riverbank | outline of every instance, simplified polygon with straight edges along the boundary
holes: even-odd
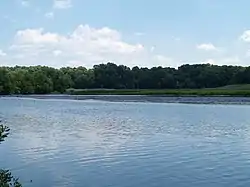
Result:
[[[149,103],[171,103],[194,104],[215,104],[238,105],[250,105],[250,97],[222,97],[214,96],[210,97],[208,96],[204,97],[192,96],[180,96],[182,97],[175,96],[167,97],[163,96],[141,95],[65,95],[61,94],[63,95],[27,95],[7,96],[2,98],[5,99],[18,99],[16,100],[23,99],[31,99],[38,100],[36,99],[48,100],[53,100],[57,101],[60,100],[61,102],[68,101],[84,101],[97,102],[101,101],[106,102],[116,102]]]
[[[219,89],[163,89],[159,90],[149,89],[137,89],[139,90],[133,89],[103,89],[89,89],[81,90],[73,89],[67,90],[66,94],[73,95],[141,95],[162,96],[179,96],[177,97],[184,96],[213,96],[234,97],[250,97],[250,90],[245,90],[225,89],[221,88]]]

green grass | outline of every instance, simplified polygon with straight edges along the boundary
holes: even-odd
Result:
[[[82,90],[72,89],[68,90],[67,93],[74,95],[149,95],[170,96],[239,96],[250,97],[250,89],[245,89],[250,85],[246,86],[241,85],[235,86],[237,85],[230,85],[230,86],[218,88],[204,89],[137,89],[110,89],[112,90],[106,89],[85,89],[87,90],[81,89]],[[237,88],[242,88],[240,89],[235,89]]]
[[[250,90],[250,84],[239,84],[235,85],[228,85],[223,87],[217,88],[215,89],[228,90]]]

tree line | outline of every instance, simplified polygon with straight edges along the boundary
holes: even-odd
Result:
[[[123,65],[117,65],[113,63],[108,63],[106,64],[99,64],[90,69],[83,67],[71,68],[73,67],[65,67],[58,69],[45,66],[38,66],[24,67],[20,66],[12,67],[0,67],[0,94],[37,94],[62,93],[69,88],[80,89],[94,89],[98,88],[113,89],[170,89],[187,88],[192,89],[221,87],[222,86],[233,84],[245,84],[250,83],[250,67],[232,66],[222,66],[207,64],[183,65],[177,68],[164,67],[142,68],[136,67],[130,68]]]

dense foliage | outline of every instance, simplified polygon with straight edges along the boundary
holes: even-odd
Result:
[[[192,89],[196,88],[211,88],[223,86],[231,84],[241,84],[250,83],[250,67],[226,66],[220,66],[207,64],[183,65],[176,69],[167,67],[167,68],[160,67],[144,68],[135,67],[131,68],[122,65],[118,65],[111,63],[95,65],[92,69],[87,69],[83,67],[74,68],[68,67],[57,69],[49,67],[40,66],[26,67],[22,67],[18,66],[14,67],[0,67],[0,94],[43,94],[57,92],[62,93],[69,88],[79,89],[96,88],[119,89],[165,89],[188,88]]]
[[[19,183],[17,178],[14,178],[9,170],[6,170],[0,169],[0,187],[19,187],[23,186]],[[9,128],[0,124],[0,144],[2,143],[9,134]],[[1,120],[0,122],[1,124]]]

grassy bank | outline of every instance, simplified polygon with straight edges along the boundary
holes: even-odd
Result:
[[[250,90],[250,84],[238,84],[234,85],[229,85],[217,88],[214,89],[225,90]]]
[[[140,90],[132,89],[127,89],[129,90],[123,89],[114,89],[110,90],[104,89],[106,90],[98,89],[79,90],[73,89],[69,90],[66,92],[72,95],[153,95],[174,96],[239,96],[250,97],[250,89],[229,89],[226,87],[221,87],[223,88],[203,89],[162,89],[158,90],[154,89],[138,89]]]

